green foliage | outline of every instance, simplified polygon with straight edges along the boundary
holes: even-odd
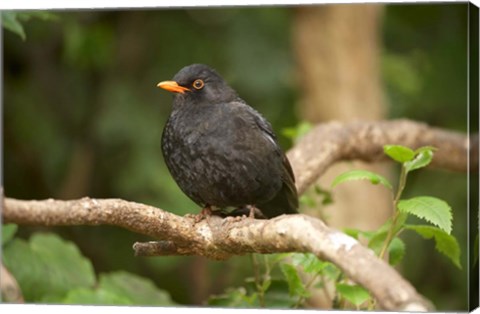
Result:
[[[166,306],[175,304],[167,293],[157,288],[151,280],[123,271],[104,274],[100,274],[99,281],[94,288],[78,288],[70,291],[62,302],[66,304],[77,304],[132,305]]]
[[[452,209],[446,202],[434,197],[426,196],[414,197],[406,200],[401,199],[406,183],[409,172],[425,167],[431,162],[435,148],[430,146],[425,146],[415,150],[399,145],[384,145],[384,153],[402,166],[397,189],[393,202],[394,216],[386,222],[376,231],[363,231],[347,228],[346,233],[357,239],[363,237],[367,240],[368,246],[382,259],[388,251],[388,260],[391,265],[396,265],[403,259],[406,249],[406,245],[398,236],[404,230],[412,230],[427,239],[434,238],[437,250],[448,257],[454,265],[460,268],[460,248],[456,239],[450,234],[452,230]],[[333,187],[345,181],[361,179],[366,179],[375,184],[381,183],[392,189],[387,180],[373,173],[355,170],[337,176],[332,183]],[[369,297],[364,295],[364,298],[354,299],[355,294],[350,286],[339,283],[337,287],[337,292],[351,302],[357,305],[364,302]],[[434,225],[407,225],[406,221],[409,215],[413,215]]]
[[[324,277],[334,281],[338,280],[341,274],[340,270],[331,263],[320,260],[312,253],[285,253],[281,254],[274,254],[264,259],[263,267],[253,259],[254,272],[256,273],[255,277],[245,279],[246,285],[242,287],[226,289],[225,293],[209,297],[208,305],[216,306],[262,307],[275,308],[297,308],[302,306],[304,302],[310,295],[310,289],[325,289]],[[310,278],[306,283],[302,278],[307,274]],[[262,268],[264,272],[261,274],[259,273]],[[279,275],[276,269],[280,270]]]
[[[158,289],[152,281],[130,273],[122,271],[105,274],[101,274],[98,283],[90,261],[83,257],[78,249],[73,243],[66,241],[54,234],[35,233],[28,241],[16,238],[6,243],[3,252],[3,262],[17,280],[27,302],[40,302],[74,304],[137,305],[158,305],[162,306],[175,304],[167,293]],[[6,234],[13,235],[16,225],[8,225],[2,231],[2,237]]]
[[[406,248],[405,243],[398,237],[394,237],[391,242],[388,248],[389,256],[389,263],[393,266],[398,264],[403,258],[405,254]]]
[[[13,238],[18,228],[19,227],[15,224],[6,224],[1,226],[1,245],[3,246]]]
[[[26,38],[25,32],[23,27],[21,23],[18,21],[17,16],[17,12],[1,12],[2,22],[2,26],[7,29],[15,33],[20,36],[22,40],[25,40]]]
[[[295,267],[289,264],[283,263],[285,264],[281,264],[281,270],[285,277],[289,287],[289,290],[290,296],[308,296],[309,294],[304,285]]]
[[[351,285],[343,283],[338,283],[336,286],[337,293],[351,303],[357,306],[358,306],[367,301],[370,297],[370,295],[367,290],[366,290],[362,287],[358,285]]]
[[[70,291],[67,295],[62,301],[65,304],[76,304],[99,305],[132,305],[128,298],[124,298],[115,294],[115,293],[102,289],[103,288],[95,289],[77,288]]]
[[[456,238],[439,228],[433,226],[425,225],[405,225],[404,228],[408,230],[413,230],[424,238],[427,239],[435,238],[436,248],[438,251],[446,256],[460,269],[462,268],[460,264],[460,248]]]
[[[33,235],[28,242],[24,240],[16,238],[5,246],[3,252],[3,260],[6,266],[17,280],[22,290],[25,300],[29,302],[51,302],[61,300],[66,296],[69,291],[75,288],[88,288],[93,287],[95,280],[93,268],[90,262],[81,255],[77,247],[73,244],[63,240],[58,236],[54,234],[43,234],[39,233]]]
[[[32,18],[37,18],[43,20],[55,20],[57,17],[53,14],[48,12],[42,11],[21,12],[13,11],[3,11],[1,13],[2,26],[12,32],[18,35],[22,40],[26,40],[26,34],[22,22],[25,22]]]
[[[353,170],[344,173],[336,177],[332,183],[332,187],[334,187],[341,183],[349,181],[358,180],[369,180],[373,184],[381,184],[390,189],[392,189],[392,187],[388,180],[382,176],[372,172],[364,170]]]
[[[414,151],[409,148],[399,145],[384,145],[384,153],[395,161],[402,163],[410,161],[414,158],[415,154]]]
[[[402,212],[414,215],[431,223],[437,226],[441,229],[450,234],[452,229],[452,210],[446,202],[437,198],[426,196],[422,196],[420,197],[416,197],[406,200],[400,200],[398,203],[398,210]]]
[[[175,304],[167,293],[162,290],[159,290],[151,280],[123,271],[119,271],[106,274],[101,274],[99,280],[99,288],[112,293],[127,300],[132,304],[139,305],[150,305],[163,306]]]
[[[415,151],[415,158],[406,162],[405,163],[405,170],[408,172],[425,167],[430,163],[433,157],[433,151],[437,149],[429,146],[425,146],[420,148]]]

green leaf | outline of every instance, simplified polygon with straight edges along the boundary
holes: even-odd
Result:
[[[447,233],[443,230],[433,226],[425,225],[405,225],[405,229],[412,230],[416,232],[424,238],[429,239],[434,238],[436,243],[436,249],[441,253],[448,257],[459,269],[461,269],[460,260],[460,248],[456,238]]]
[[[23,27],[21,23],[18,21],[17,16],[17,12],[8,11],[6,12],[1,12],[2,23],[3,27],[4,27],[14,33],[21,37],[22,41],[26,39],[26,35]]]
[[[415,154],[422,153],[420,152],[426,151],[430,151],[434,152],[437,151],[437,148],[433,146],[423,146],[419,148],[418,147],[415,151]]]
[[[370,298],[370,295],[368,291],[362,287],[358,285],[351,285],[340,283],[339,282],[336,286],[337,292],[345,299],[351,303],[357,306],[359,306]]]
[[[388,230],[382,230],[374,233],[374,235],[370,237],[368,244],[368,247],[372,249],[378,257],[384,244],[388,234]]]
[[[131,304],[140,305],[173,305],[175,304],[171,299],[169,294],[162,290],[158,289],[150,279],[145,278],[123,271],[100,275],[99,287],[104,290],[112,293],[124,299],[129,299]]]
[[[320,273],[328,264],[328,262],[322,261],[317,258],[314,254],[310,253],[292,253],[292,264],[296,266],[301,266],[303,269],[305,273],[309,273],[314,274]]]
[[[396,237],[392,239],[388,248],[389,256],[389,264],[393,266],[398,264],[403,258],[405,254],[405,244],[400,238]]]
[[[37,233],[32,236],[28,242],[21,239],[15,238],[3,249],[3,260],[6,266],[17,280],[21,288],[25,298],[29,302],[41,301],[47,300],[51,302],[61,302],[69,291],[76,288],[88,288],[94,286],[95,278],[93,268],[89,260],[85,259],[81,254],[77,247],[72,243],[64,240],[54,234],[45,234]]]
[[[341,273],[340,269],[338,268],[333,264],[329,262],[327,262],[327,264],[325,268],[323,269],[323,273],[329,278],[332,280],[337,280]]]
[[[394,160],[400,163],[403,163],[409,161],[413,159],[415,155],[414,151],[409,148],[399,145],[386,145],[383,147],[386,155],[387,155]]]
[[[408,172],[427,166],[431,161],[433,158],[433,151],[431,150],[425,149],[423,150],[422,150],[417,154],[413,160],[406,162],[405,163],[405,170]]]
[[[281,264],[281,270],[285,277],[289,287],[289,292],[290,296],[307,296],[308,292],[305,287],[299,276],[295,267],[289,264]]]
[[[6,224],[1,226],[1,240],[2,246],[4,245],[12,239],[16,232],[18,228],[19,227],[15,224]]]
[[[353,170],[344,173],[336,177],[332,183],[332,188],[339,184],[347,181],[358,180],[369,180],[373,184],[381,184],[390,189],[392,189],[391,185],[387,179],[380,175],[369,171],[363,170]]]
[[[68,304],[74,304],[97,305],[134,305],[129,299],[122,296],[119,296],[112,292],[102,289],[94,289],[79,288],[70,291],[61,303]]]
[[[357,229],[351,228],[345,228],[344,227],[343,232],[349,236],[350,236],[358,240],[360,235],[364,232],[362,231]]]
[[[426,196],[422,196],[404,200],[400,200],[398,203],[398,210],[404,213],[412,214],[433,224],[437,226],[449,234],[451,233],[452,225],[452,210],[448,204],[444,201],[437,198]]]

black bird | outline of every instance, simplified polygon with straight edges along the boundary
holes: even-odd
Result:
[[[254,213],[255,208],[261,211],[261,215],[256,211],[257,218],[270,218],[284,214],[297,214],[298,200],[292,169],[288,160],[279,145],[270,123],[244,101],[237,94],[222,78],[216,71],[205,65],[193,64],[183,68],[169,81],[160,82],[157,86],[174,93],[172,111],[163,131],[162,138],[162,152],[169,171],[183,192],[197,204],[203,206],[202,215],[211,214],[214,208],[234,207],[237,209],[227,215],[237,216],[241,214]]]

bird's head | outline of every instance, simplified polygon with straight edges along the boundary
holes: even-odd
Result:
[[[157,86],[161,88],[174,93],[175,97],[179,97],[186,100],[192,100],[196,103],[210,103],[227,102],[236,98],[237,96],[236,92],[231,88],[215,70],[203,64],[193,64],[183,68],[169,81],[161,81]]]

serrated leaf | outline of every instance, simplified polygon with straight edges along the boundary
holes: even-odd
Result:
[[[308,292],[305,287],[299,276],[295,267],[289,264],[281,264],[281,270],[283,274],[284,275],[289,287],[289,292],[290,296],[305,296],[309,293]]]
[[[31,302],[48,300],[50,302],[61,302],[66,295],[68,291],[77,288],[88,288],[94,286],[95,278],[93,268],[89,260],[83,257],[77,247],[71,242],[66,241],[54,234],[34,234],[28,242],[21,239],[15,238],[3,249],[3,260],[6,266],[17,280],[23,293],[25,300]]]
[[[340,283],[339,282],[336,286],[337,292],[345,299],[351,303],[357,306],[359,306],[370,298],[370,295],[368,291],[362,287],[358,285],[351,285]]]
[[[175,304],[171,299],[168,293],[156,287],[154,283],[149,279],[126,272],[122,271],[118,271],[112,273],[100,275],[99,288],[110,292],[122,298],[130,300],[132,304],[139,305],[173,305]]]
[[[12,239],[16,232],[18,228],[19,227],[15,224],[6,224],[1,226],[1,240],[2,246],[4,245]]]
[[[394,160],[400,163],[403,163],[409,161],[413,159],[415,155],[414,151],[407,147],[399,145],[386,145],[383,147],[386,155],[387,155]]]
[[[405,163],[405,170],[408,172],[427,166],[431,161],[433,158],[433,152],[430,150],[425,149],[423,150],[422,150],[417,154],[413,160],[406,162]]]
[[[353,170],[344,173],[336,177],[332,183],[332,188],[341,183],[354,180],[369,180],[373,184],[381,184],[390,189],[392,189],[391,185],[387,179],[380,175],[369,171],[363,170]]]
[[[396,237],[390,242],[389,248],[388,246],[389,258],[389,264],[393,266],[398,264],[403,258],[405,254],[405,244],[400,238]]]
[[[26,35],[23,27],[21,23],[18,21],[17,16],[17,12],[8,11],[6,12],[1,12],[1,17],[3,27],[4,27],[9,30],[21,37],[22,41],[26,39]]]
[[[416,197],[406,200],[400,200],[397,206],[399,211],[405,213],[412,214],[437,226],[449,234],[451,233],[452,225],[452,210],[448,204],[444,201],[434,197],[424,196]]]
[[[433,226],[425,225],[405,225],[405,229],[412,230],[416,232],[424,238],[429,239],[434,238],[436,245],[436,249],[441,253],[448,257],[459,269],[461,269],[460,260],[460,248],[456,238],[439,228]]]

